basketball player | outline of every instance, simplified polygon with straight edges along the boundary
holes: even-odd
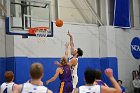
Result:
[[[54,76],[50,79],[46,81],[47,86],[50,82],[53,82],[59,75],[59,78],[61,82],[60,81],[59,93],[71,93],[73,91],[72,80],[70,68],[67,64],[67,60],[65,56],[61,58],[60,63],[61,66],[58,66],[57,70],[56,68],[56,72]]]
[[[75,89],[74,93],[121,93],[121,89],[117,82],[114,78],[113,76],[113,72],[112,69],[109,68],[105,70],[105,73],[112,83],[112,84],[114,88],[111,88],[103,86],[97,85],[93,85],[94,80],[95,82],[95,77],[96,71],[93,69],[88,68],[84,73],[85,80],[86,84],[82,86],[79,87],[79,89]]]
[[[14,75],[12,71],[6,71],[4,75],[5,77],[6,82],[4,82],[1,86],[1,91],[0,89],[1,92],[0,93],[13,93],[14,86],[17,85],[13,82],[14,78]]]
[[[33,63],[30,68],[30,72],[31,80],[30,82],[27,82],[23,84],[15,86],[14,93],[54,93],[46,87],[42,85],[42,81],[41,80],[43,76],[44,72],[42,64],[38,63]]]
[[[79,48],[76,49],[78,50],[74,50],[74,44],[72,35],[70,33],[69,31],[68,34],[70,38],[71,54],[73,57],[71,57],[68,64],[71,66],[72,77],[73,83],[73,88],[76,88],[76,86],[78,82],[78,77],[77,73],[78,65],[78,57],[83,55],[83,51]]]
[[[122,80],[117,80],[117,81],[121,88],[122,92],[123,93],[125,93],[125,88],[122,84]]]
[[[96,70],[96,79],[93,84],[95,85],[99,85],[108,87],[106,83],[105,83],[101,80],[101,76],[102,74],[100,70]]]

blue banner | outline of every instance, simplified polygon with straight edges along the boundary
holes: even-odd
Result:
[[[115,0],[114,11],[114,24],[113,22],[114,26],[125,28],[130,28],[131,27],[130,24],[130,0]]]

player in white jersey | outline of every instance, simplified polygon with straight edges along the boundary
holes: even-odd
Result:
[[[38,82],[38,85],[37,85],[30,83],[24,83],[22,87],[24,88],[22,89],[21,93],[48,93],[48,88],[44,86],[40,85],[42,83],[39,84]]]
[[[117,82],[114,78],[113,76],[113,72],[112,69],[109,68],[105,70],[105,73],[112,83],[112,84],[114,88],[110,88],[105,86],[97,85],[93,85],[93,83],[95,80],[96,71],[93,69],[88,68],[84,73],[85,80],[86,84],[82,86],[81,86],[77,89],[75,89],[74,93],[121,93],[121,89]]]
[[[92,86],[94,85],[90,86],[80,86],[78,90],[79,90],[79,93],[102,93],[100,89],[101,89],[101,86],[99,85]]]
[[[78,58],[76,58],[74,59],[74,58],[72,60],[69,60],[69,63],[73,60],[73,64],[74,64],[75,61],[76,65],[73,65],[71,66],[71,73],[72,73],[72,82],[73,82],[73,88],[76,88],[76,86],[78,82],[77,69],[78,69]],[[75,60],[75,59],[77,59]]]
[[[74,47],[72,35],[68,32],[68,34],[70,37],[70,42],[71,49],[71,53],[73,56],[73,58],[72,56],[67,64],[71,67],[72,79],[73,84],[73,88],[76,88],[76,86],[78,82],[77,70],[78,68],[78,57],[83,55],[83,51],[79,48],[76,49],[78,50],[74,50]],[[66,48],[65,46],[66,50],[67,50],[69,45],[69,43],[67,43],[65,44]],[[56,66],[62,66],[59,64],[60,63],[56,61],[54,64],[58,65]],[[65,56],[68,57],[68,52],[69,51],[65,51]]]
[[[4,75],[6,80],[6,82],[2,83],[2,84],[0,88],[0,93],[13,93],[13,89],[16,84],[13,82],[14,78],[14,75],[12,71],[6,71]]]
[[[83,50],[82,52],[81,48],[77,48],[77,50],[74,50],[74,44],[72,35],[71,35],[69,31],[68,34],[70,38],[71,54],[73,57],[71,58],[70,59],[68,64],[71,65],[72,76],[73,80],[73,88],[76,88],[76,86],[78,82],[77,70],[78,68],[78,57],[83,55]]]
[[[42,85],[42,81],[41,80],[43,76],[44,72],[43,67],[40,63],[33,63],[30,68],[30,72],[31,80],[30,82],[27,82],[23,84],[15,86],[14,91],[14,93],[54,93],[46,87]]]

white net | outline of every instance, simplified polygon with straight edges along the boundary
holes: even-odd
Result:
[[[36,33],[37,41],[40,43],[46,43],[47,39],[47,35],[49,30],[44,28],[45,29],[40,28],[42,29],[37,29],[35,35]]]

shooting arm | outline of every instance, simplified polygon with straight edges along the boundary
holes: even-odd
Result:
[[[74,37],[70,36],[70,40],[71,52],[72,56],[74,53],[74,45],[73,38]]]
[[[74,45],[73,38],[69,31],[68,30],[68,34],[70,38],[70,40],[71,52],[72,56],[74,53]]]

